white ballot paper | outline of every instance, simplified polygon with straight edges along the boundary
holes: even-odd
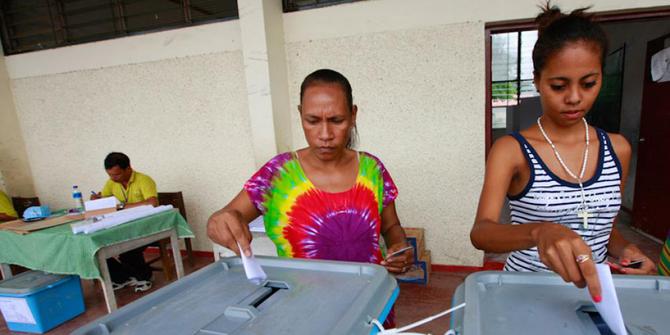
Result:
[[[268,278],[267,276],[253,255],[253,251],[250,257],[246,257],[242,251],[242,249],[238,242],[238,249],[240,250],[240,254],[243,264],[244,269],[248,280],[257,285],[259,285]]]
[[[625,335],[627,334],[618,300],[609,266],[606,264],[596,264],[597,271],[601,287],[601,293],[602,299],[600,303],[594,303],[597,310],[610,329],[617,335]]]
[[[85,211],[92,211],[110,208],[116,208],[117,203],[117,199],[115,197],[111,196],[112,197],[107,197],[94,200],[86,201],[85,202],[84,201]]]

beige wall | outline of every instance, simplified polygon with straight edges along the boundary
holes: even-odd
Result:
[[[538,14],[537,0],[497,1],[384,0],[361,2],[287,14],[284,20],[293,111],[298,103],[299,85],[302,78],[317,68],[329,67],[344,73],[352,83],[355,102],[359,105],[360,149],[379,155],[392,174],[400,190],[397,207],[403,225],[426,228],[427,249],[432,249],[433,262],[440,264],[481,265],[482,253],[474,249],[469,240],[469,231],[473,221],[484,172],[484,124],[485,90],[484,23],[490,22],[530,18]],[[630,8],[630,1],[556,1],[565,11],[594,4],[594,10],[605,11]],[[297,148],[305,145],[297,114],[294,113],[293,145]],[[636,1],[636,8],[666,5],[663,1]]]
[[[18,120],[14,102],[14,98],[10,87],[11,81],[8,75],[4,56],[0,55],[0,187],[10,196],[16,196],[31,197],[35,195],[34,190],[33,181],[22,135]]]
[[[6,188],[6,184],[3,176],[1,170],[0,173],[0,191],[7,192]]]
[[[240,190],[243,182],[254,168],[244,87],[241,52],[236,51],[100,69],[18,79],[13,82],[17,109],[33,171],[37,193],[49,205],[59,207],[70,205],[69,192],[73,184],[79,184],[86,194],[91,190],[100,190],[107,177],[102,165],[105,155],[111,151],[122,151],[129,155],[134,168],[151,176],[157,181],[159,191],[183,191],[189,219],[198,237],[195,247],[201,250],[212,250],[205,233],[206,218]]]
[[[237,20],[8,57],[7,68],[12,84],[17,116],[38,195],[55,205],[68,205],[71,183],[81,184],[84,190],[99,189],[106,177],[101,165],[104,155],[113,149],[128,152],[136,168],[155,177],[161,191],[184,190],[191,224],[195,227],[198,239],[196,249],[209,250],[209,243],[204,232],[207,217],[239,191],[244,180],[254,172],[254,140],[249,137],[254,124],[249,115],[241,33]],[[481,265],[482,254],[471,247],[468,236],[483,175],[484,153],[484,24],[489,22],[533,17],[537,12],[537,0],[509,1],[373,0],[285,14],[283,18],[293,149],[305,145],[296,113],[299,83],[306,74],[322,66],[340,70],[352,81],[355,102],[360,106],[359,121],[361,148],[379,156],[390,170],[401,192],[397,206],[404,225],[423,227],[427,229],[427,247],[432,250],[435,264]],[[629,0],[570,0],[557,2],[566,10],[594,3],[596,11],[632,8]],[[666,0],[636,0],[634,8],[667,5]],[[17,179],[4,173],[8,186]]]
[[[474,97],[484,96],[484,61],[478,56],[484,53],[483,23],[462,23],[422,28],[289,44],[288,49],[292,104],[297,106],[301,79],[315,69],[328,66],[342,72],[351,80],[355,102],[359,107],[357,123],[361,140],[359,149],[373,153],[383,161],[396,181],[400,194],[396,202],[402,225],[426,228],[427,246],[432,250],[434,262],[444,264],[478,264],[482,256],[473,250],[467,238],[471,225],[483,173],[484,151],[484,125],[483,100]],[[305,145],[302,128],[294,127],[294,142],[297,148]],[[298,113],[294,112],[294,124],[299,125]]]

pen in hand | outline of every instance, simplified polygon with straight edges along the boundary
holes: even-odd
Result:
[[[390,254],[386,256],[386,260],[387,260],[392,257],[399,255],[413,248],[412,246],[408,246],[403,248],[402,248],[393,252]]]

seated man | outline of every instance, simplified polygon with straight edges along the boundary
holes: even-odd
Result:
[[[13,207],[11,200],[3,191],[0,191],[0,222],[5,222],[9,221],[16,220],[18,216],[17,213]]]
[[[120,209],[146,205],[158,206],[156,184],[151,177],[133,170],[128,156],[119,152],[111,152],[104,160],[105,169],[110,178],[103,187],[102,192],[91,196],[92,199],[113,196],[120,201]],[[144,246],[119,255],[118,260],[114,258],[108,260],[108,265],[115,290],[130,285],[135,286],[135,292],[145,291],[151,288],[151,281],[152,271],[144,259],[143,253],[147,246]]]

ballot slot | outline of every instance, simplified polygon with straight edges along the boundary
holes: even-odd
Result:
[[[262,287],[267,288],[263,293],[252,301],[249,305],[258,308],[266,301],[281,290],[288,290],[288,286],[286,283],[275,281],[267,281]]]
[[[577,313],[581,320],[585,323],[590,323],[594,325],[597,329],[599,335],[618,335],[614,332],[613,332],[593,305],[584,305],[577,309]]]
[[[282,298],[278,294],[289,290],[288,284],[278,281],[266,281],[262,286],[258,287],[248,296],[241,301],[234,305],[227,306],[222,314],[197,332],[194,335],[203,335],[207,334],[212,335],[227,335],[235,333],[239,330],[247,326],[249,322],[263,313],[263,307],[271,308],[272,302],[268,300],[274,297]]]

